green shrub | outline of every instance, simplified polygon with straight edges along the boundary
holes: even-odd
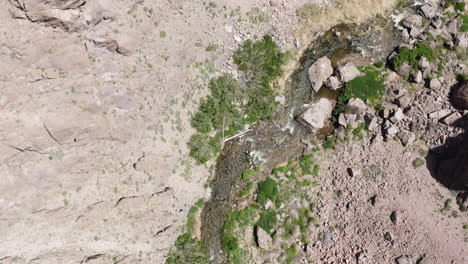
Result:
[[[276,181],[269,177],[267,179],[259,184],[259,193],[257,196],[257,202],[262,205],[267,201],[265,200],[269,199],[274,203],[278,205],[279,205],[280,202],[278,196],[278,186],[276,182]]]
[[[273,230],[277,222],[277,213],[271,210],[267,210],[261,214],[259,219],[256,225],[260,227],[264,230],[269,234],[272,235]]]
[[[466,14],[461,14],[460,17],[462,21],[461,26],[460,24],[459,29],[461,32],[465,32],[468,31],[468,15]]]
[[[357,77],[351,81],[345,84],[344,88],[341,91],[337,99],[337,103],[333,112],[333,119],[337,120],[340,113],[344,112],[346,103],[352,98],[359,98],[364,101],[368,100],[372,106],[376,108],[381,104],[381,100],[383,96],[385,91],[384,82],[381,72],[370,67],[360,69],[366,75]]]
[[[312,155],[310,154],[306,154],[308,155],[302,155],[299,159],[299,163],[302,170],[302,174],[304,175],[307,174],[311,174],[311,170],[312,160],[311,161]]]
[[[242,173],[242,177],[243,181],[247,181],[261,169],[259,168],[255,168],[257,169],[253,169],[245,171]]]
[[[377,68],[382,68],[384,66],[384,62],[381,61],[379,62],[374,63],[374,66]]]
[[[324,149],[335,149],[335,138],[333,137],[328,137],[326,141],[322,145]]]
[[[404,47],[399,50],[397,55],[393,57],[392,62],[395,68],[399,68],[401,66],[407,61],[414,69],[417,69],[419,62],[420,57],[426,57],[429,61],[433,61],[436,57],[435,52],[427,45],[421,42],[417,42],[414,48],[410,49],[406,47]]]
[[[211,44],[206,47],[206,51],[216,51],[219,47],[219,45],[217,44]]]
[[[313,3],[309,3],[305,4],[296,10],[296,14],[303,19],[310,19],[315,17],[321,14],[323,10],[321,6],[317,4]]]
[[[417,159],[413,160],[412,164],[414,168],[418,168],[424,165],[426,163],[420,158],[415,158]]]
[[[249,183],[239,194],[240,197],[242,198],[246,196],[251,193],[252,188],[253,190],[254,184],[253,182]]]
[[[371,164],[371,165],[364,169],[363,172],[363,176],[367,179],[371,180],[375,180],[380,174],[381,172],[380,167],[376,164]]]
[[[320,165],[317,164],[315,165],[314,166],[312,174],[313,176],[317,176],[319,175]]]
[[[190,156],[194,158],[198,164],[204,164],[213,157],[219,151],[220,147],[220,143],[218,138],[211,138],[207,135],[198,133],[193,135],[192,135],[190,139],[187,144],[190,151]]]
[[[166,260],[166,264],[178,264],[182,263],[201,264],[209,264],[209,258],[208,254],[206,250],[200,242],[195,239],[189,234],[185,233],[177,238],[175,244],[175,248],[172,248],[169,252]]]

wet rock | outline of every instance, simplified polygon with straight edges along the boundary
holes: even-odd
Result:
[[[326,80],[333,74],[333,70],[330,59],[326,57],[322,57],[313,63],[310,67],[308,71],[308,73],[309,79],[313,89],[317,92],[321,87]]]
[[[329,247],[333,246],[335,242],[334,241],[332,237],[332,233],[328,231],[324,231],[326,232],[322,232],[322,242],[325,247]]]
[[[326,86],[332,90],[337,90],[339,87],[341,83],[340,82],[338,78],[334,76],[332,76],[328,78],[325,84],[326,84]]]
[[[457,87],[453,93],[452,92],[451,98],[455,106],[459,108],[464,110],[468,110],[468,83],[466,80],[465,82]]]
[[[302,107],[300,114],[296,116],[296,120],[304,126],[310,131],[313,132],[319,129],[324,127],[332,112],[334,107],[334,102],[328,99],[324,98],[320,98],[318,101],[309,106]]]
[[[405,255],[406,256],[401,256],[395,259],[396,263],[399,264],[416,264],[418,260],[418,257],[413,256],[409,256]]]
[[[361,76],[364,74],[360,72],[355,65],[351,63],[348,63],[343,66],[339,67],[337,71],[337,75],[340,81],[343,82],[348,82],[354,79],[359,76]]]
[[[273,242],[271,236],[265,231],[262,228],[258,227],[257,226],[256,231],[258,246],[263,249],[267,250],[271,248],[273,244]]]
[[[462,118],[462,115],[458,112],[452,112],[454,113],[450,114],[441,120],[442,122],[443,123],[447,125],[451,125],[455,123],[458,120]]]
[[[409,16],[404,19],[403,19],[401,23],[403,27],[410,29],[414,27],[418,27],[417,28],[421,27],[422,23],[422,19],[420,16],[416,15],[412,15],[410,16]]]
[[[429,3],[422,5],[419,9],[419,13],[424,17],[428,19],[431,19],[435,17],[437,13],[437,5],[433,3]]]
[[[407,146],[411,144],[415,141],[416,138],[413,132],[405,131],[400,131],[397,135],[401,142],[403,146]]]
[[[354,114],[356,114],[358,115],[366,111],[367,110],[367,106],[365,102],[359,98],[354,98],[350,99],[346,107],[348,111]]]
[[[430,80],[429,87],[431,89],[436,90],[441,88],[441,83],[438,78],[433,78],[435,79]]]

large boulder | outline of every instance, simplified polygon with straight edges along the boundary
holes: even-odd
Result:
[[[341,82],[348,82],[359,76],[361,76],[364,74],[360,72],[355,65],[351,63],[348,63],[338,68],[337,73],[337,75]]]
[[[296,120],[310,131],[313,132],[317,131],[319,129],[324,127],[327,121],[331,116],[334,106],[334,101],[324,98],[320,98],[319,100],[311,105],[303,107],[298,115],[296,116]]]
[[[313,89],[317,92],[321,87],[326,80],[333,74],[333,67],[332,67],[330,59],[326,57],[322,57],[313,63],[310,67],[308,71],[309,79]]]
[[[459,87],[458,86],[452,94],[451,97],[453,104],[457,107],[464,110],[468,110],[468,81],[464,81]]]
[[[367,110],[367,106],[365,102],[361,99],[359,98],[354,98],[350,99],[346,106],[346,109],[351,113],[358,115],[363,113]]]

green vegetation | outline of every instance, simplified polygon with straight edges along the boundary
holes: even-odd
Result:
[[[371,164],[371,165],[364,169],[363,171],[363,175],[366,179],[373,180],[374,180],[380,175],[381,171],[378,165],[376,164]]]
[[[405,7],[409,4],[409,0],[398,0],[395,6],[395,9],[400,9]]]
[[[206,51],[216,51],[219,47],[219,45],[217,44],[210,44],[206,47]]]
[[[335,149],[335,140],[337,140],[333,137],[328,137],[326,141],[322,145],[324,149]]]
[[[316,164],[315,163],[312,173],[313,176],[317,176],[319,175],[320,165]]]
[[[414,68],[412,69],[417,69],[419,62],[420,57],[426,57],[429,61],[433,61],[436,56],[434,51],[426,44],[420,42],[416,42],[414,49],[410,49],[406,47],[404,47],[399,50],[397,55],[393,57],[392,62],[395,68],[399,68],[401,66],[406,62]]]
[[[462,32],[467,32],[468,30],[468,14],[460,14],[461,22],[463,23],[459,23],[462,25],[459,26],[459,30]]]
[[[190,235],[192,232],[195,221],[195,214],[204,207],[206,201],[204,200],[206,199],[199,199],[190,209],[188,213],[188,217],[186,226],[187,230],[187,231]]]
[[[311,19],[321,14],[323,10],[321,6],[317,4],[313,3],[307,3],[300,7],[296,10],[296,14],[303,19]]]
[[[381,68],[386,64],[384,62],[380,61],[381,62],[377,62],[373,64],[376,68]]]
[[[312,155],[310,154],[306,155],[304,155],[299,158],[299,163],[302,170],[302,174],[310,174],[313,172],[311,171],[312,159],[311,161]]]
[[[385,92],[384,81],[381,71],[375,69],[371,67],[367,67],[359,69],[366,75],[360,76],[347,83],[341,91],[337,99],[336,107],[333,112],[333,118],[337,121],[339,114],[346,111],[345,104],[352,98],[359,98],[365,101],[369,101],[370,105],[376,108],[380,108],[381,100]]]
[[[267,16],[260,8],[256,7],[254,8],[253,8],[248,12],[246,14],[249,19],[251,23],[256,24],[262,23],[267,21]]]
[[[412,164],[414,168],[418,168],[424,165],[426,163],[420,158],[415,158],[417,159],[413,160]]]
[[[242,198],[246,196],[251,193],[252,190],[255,184],[252,182],[248,184],[239,194],[240,197]]]
[[[273,229],[275,226],[277,222],[277,213],[271,210],[267,210],[261,214],[259,219],[257,223],[257,226],[261,227],[264,230],[269,234],[272,235]]]
[[[234,53],[233,57],[234,61],[245,75],[246,79],[246,87],[242,86],[231,75],[225,75],[211,79],[208,86],[211,94],[202,100],[196,113],[192,116],[191,124],[198,132],[191,137],[188,143],[190,154],[199,164],[203,164],[215,156],[221,149],[223,138],[231,136],[242,129],[247,124],[251,124],[257,121],[270,118],[276,104],[274,101],[275,89],[271,86],[271,82],[282,74],[281,68],[285,61],[286,55],[281,52],[277,45],[268,34],[262,40],[254,42],[250,40],[246,41],[241,48]],[[214,49],[214,45],[206,48]]]
[[[240,247],[239,240],[234,234],[236,227],[246,227],[251,223],[255,216],[255,212],[256,206],[249,206],[243,210],[231,212],[228,216],[226,221],[223,226],[221,234],[221,245],[222,249],[227,255],[228,263],[237,264],[244,264],[244,255],[247,253]],[[179,262],[182,263],[189,263],[187,262]]]
[[[429,153],[425,150],[421,148],[418,150],[419,155],[422,157],[426,157],[428,154]]]
[[[269,177],[267,179],[259,184],[259,188],[260,192],[257,196],[257,202],[262,205],[267,201],[265,200],[269,199],[278,206],[280,202],[278,195],[278,186],[275,180]]]
[[[207,252],[200,242],[195,239],[189,234],[185,233],[177,238],[175,245],[175,248],[173,248],[169,251],[168,256],[166,260],[166,264],[178,264],[182,263],[201,264],[209,264],[209,257]]]
[[[259,168],[254,169],[248,170],[243,172],[242,177],[243,181],[247,181],[261,169]]]
[[[444,207],[439,211],[443,212],[447,212],[451,210],[452,209],[451,206],[452,201],[451,199],[447,199],[444,203]]]

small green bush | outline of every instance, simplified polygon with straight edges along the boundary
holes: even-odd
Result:
[[[407,61],[414,69],[417,69],[419,62],[420,57],[426,57],[429,61],[433,61],[436,57],[435,52],[426,44],[420,42],[416,42],[414,49],[410,49],[406,47],[404,47],[399,50],[397,55],[393,57],[392,62],[395,68],[399,68],[401,66]]]
[[[317,164],[315,165],[314,166],[312,174],[314,176],[319,176],[320,167],[321,166]]]
[[[259,184],[259,193],[257,196],[257,202],[262,205],[267,201],[265,200],[269,199],[274,203],[278,205],[279,205],[280,202],[278,196],[278,186],[276,182],[276,181],[269,177],[267,179]]]
[[[302,155],[299,159],[299,163],[302,170],[302,174],[304,175],[307,174],[311,174],[311,170],[312,160],[311,161],[312,155],[310,154],[306,154],[308,155]]]
[[[254,186],[254,183],[252,182],[248,184],[239,194],[240,197],[242,198],[246,196],[251,193],[252,190]]]
[[[177,238],[175,244],[175,248],[171,249],[168,254],[166,261],[166,264],[179,264],[183,263],[200,264],[209,264],[209,258],[208,254],[206,250],[200,242],[195,239],[189,234],[185,233]]]
[[[459,30],[462,32],[467,32],[468,30],[468,15],[466,14],[461,14],[460,17],[462,21],[461,25],[459,26]]]
[[[269,234],[272,235],[273,230],[277,222],[277,213],[271,210],[267,210],[261,214],[259,219],[256,225],[260,227],[264,230]]]
[[[242,177],[243,181],[247,181],[254,175],[258,172],[260,168],[255,168],[257,169],[253,169],[245,171],[242,173]]]
[[[335,138],[333,137],[328,137],[326,141],[322,145],[324,149],[335,149]]]
[[[379,62],[374,63],[374,66],[377,68],[382,68],[384,66],[384,62],[381,61]]]
[[[323,10],[321,6],[317,4],[313,3],[307,3],[300,7],[296,10],[296,14],[303,19],[310,19],[315,17],[321,14]]]
[[[412,164],[414,168],[418,168],[424,165],[426,163],[420,158],[415,158],[417,159],[413,160]]]
[[[205,163],[213,157],[219,151],[220,147],[220,143],[218,138],[211,138],[207,135],[198,133],[193,135],[192,136],[187,144],[190,151],[189,153],[191,157],[193,157],[199,165]]]

